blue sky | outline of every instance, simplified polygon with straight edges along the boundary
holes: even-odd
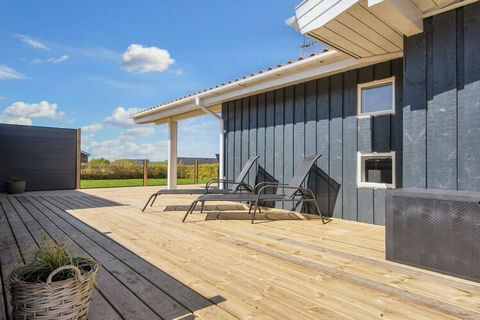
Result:
[[[246,0],[242,1],[210,0],[138,1],[0,1],[0,109],[0,122],[76,128],[83,127],[82,148],[97,157],[118,158],[148,158],[152,160],[166,159],[166,126],[134,126],[128,118],[129,112],[148,107],[299,56],[302,36],[284,23],[285,19],[291,16],[299,0]],[[179,122],[179,156],[213,156],[218,150],[218,125],[210,116]]]

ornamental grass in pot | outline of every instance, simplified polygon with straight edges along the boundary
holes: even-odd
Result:
[[[10,277],[9,282],[10,287],[13,319],[36,319],[40,320],[47,319],[86,319],[88,312],[91,294],[95,284],[95,280],[100,266],[96,261],[82,257],[73,257],[67,246],[45,241],[44,245],[34,252],[32,260],[26,264],[15,268]]]

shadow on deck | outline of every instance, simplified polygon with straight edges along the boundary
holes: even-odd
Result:
[[[88,256],[98,261],[102,266],[98,279],[98,289],[94,292],[90,308],[89,319],[194,319],[193,312],[200,313],[201,309],[209,317],[231,318],[231,316],[219,308],[215,308],[216,304],[226,300],[220,296],[205,297],[160,269],[154,266],[117,242],[74,217],[68,212],[72,210],[83,209],[112,208],[125,205],[113,201],[80,192],[72,191],[67,195],[45,195],[32,193],[32,195],[12,196],[0,195],[0,273],[2,285],[0,289],[0,319],[10,319],[9,295],[6,280],[10,272],[16,265],[25,263],[32,251],[48,239],[63,243],[70,242],[70,248],[75,255]]]

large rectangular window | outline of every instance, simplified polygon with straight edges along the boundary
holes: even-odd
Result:
[[[358,85],[358,117],[364,117],[386,114],[394,114],[395,110],[395,77],[385,79],[361,84]]]
[[[363,153],[359,152],[357,159],[357,187],[378,188],[395,188],[395,152],[381,153]]]

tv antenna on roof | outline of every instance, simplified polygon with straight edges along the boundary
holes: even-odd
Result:
[[[300,44],[301,52],[301,57],[306,57],[311,55],[312,54],[319,52],[323,50],[321,46],[318,42],[311,39],[307,37],[304,37],[301,46]]]

